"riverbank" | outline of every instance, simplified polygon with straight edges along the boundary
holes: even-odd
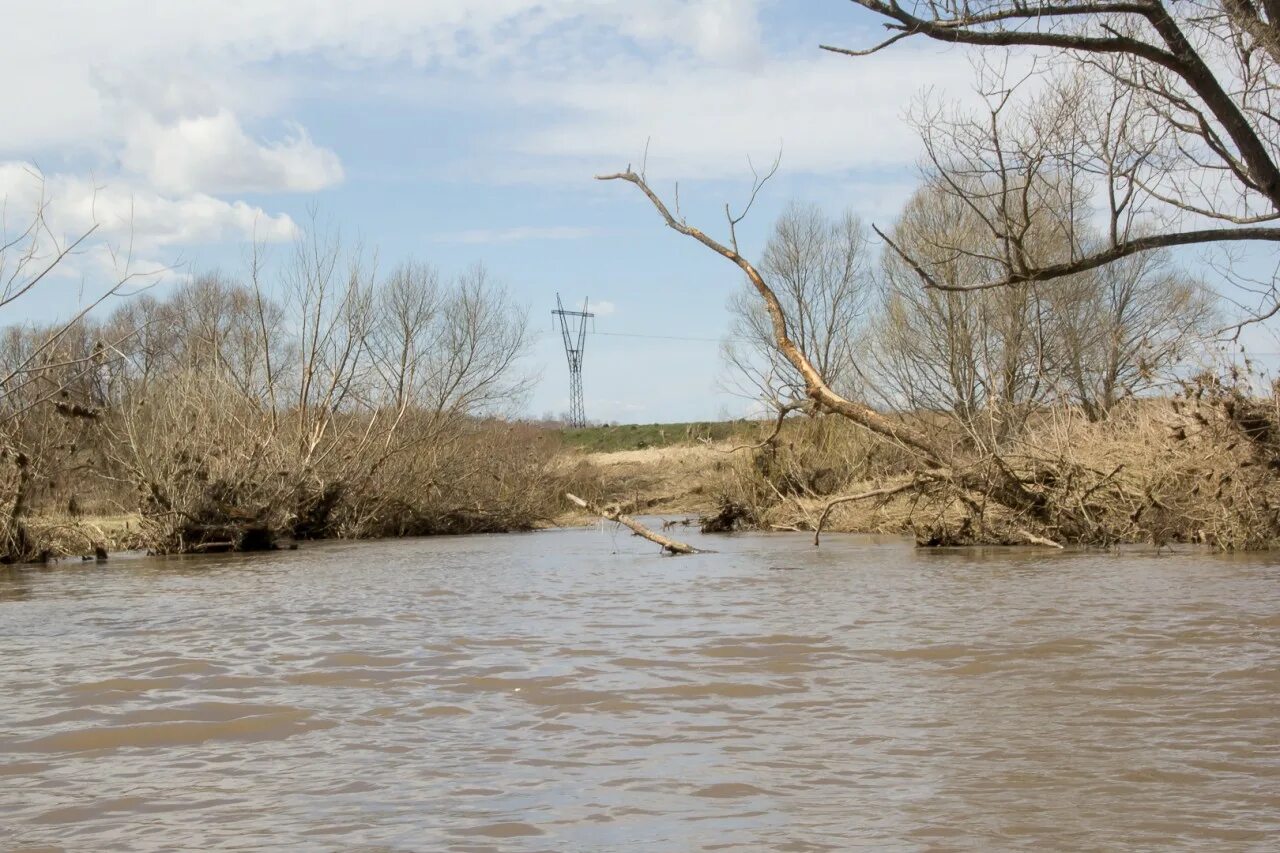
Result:
[[[624,505],[627,511],[693,526],[721,511],[744,459],[750,461],[751,452],[729,440],[712,442],[684,441],[657,446],[598,451],[571,446],[564,449],[553,464],[554,480],[548,487],[563,485],[592,496],[595,501]],[[48,512],[32,515],[27,522],[33,535],[48,543],[54,557],[93,556],[98,547],[110,552],[147,549],[142,516],[135,512],[81,516]],[[903,499],[873,505],[843,507],[833,512],[823,529],[840,532],[906,535],[911,505]],[[824,501],[816,497],[797,497],[786,506],[776,508],[759,524],[744,521],[743,526],[766,530],[789,531],[812,529],[812,519],[822,512]],[[532,529],[592,525],[599,519],[563,500],[562,511],[531,524]],[[622,441],[604,439],[616,445],[645,440],[648,433],[658,431],[656,426]],[[627,437],[626,428],[604,428]]]
[[[561,449],[548,467],[542,502],[560,509],[512,530],[567,528],[593,525],[600,520],[564,499],[560,489],[582,494],[600,505],[620,506],[627,513],[651,517],[681,529],[698,528],[709,521],[718,531],[811,532],[820,527],[823,532],[921,537],[919,497],[907,489],[913,478],[903,475],[853,480],[834,474],[831,459],[809,465],[814,470],[767,471],[761,463],[761,449],[746,441],[739,426],[731,440],[691,440],[678,429],[683,424],[640,428],[602,427],[578,431],[578,440]],[[135,512],[81,516],[58,513],[39,513],[29,517],[28,528],[49,548],[49,559],[74,559],[149,549],[143,516]],[[936,525],[960,526],[963,514],[955,509],[933,519]],[[866,500],[835,502],[840,496],[885,492]],[[642,447],[657,435],[668,443]],[[624,448],[602,451],[585,449],[602,445]],[[402,536],[423,535],[420,530],[406,530]],[[350,538],[398,538],[394,535]],[[1005,544],[1024,544],[1013,538]]]
[[[744,481],[758,475],[753,447],[730,441],[669,444],[665,446],[606,452],[571,452],[565,456],[566,464],[576,467],[575,478],[597,488],[597,499],[626,506],[627,511],[661,517],[667,520],[709,519],[725,511],[730,505],[737,510],[739,527],[771,531],[813,531],[834,495],[791,494],[766,506],[745,506],[740,503],[745,494]],[[833,505],[821,527],[828,532],[910,535],[914,501],[909,493],[888,494],[882,499]],[[884,479],[867,479],[841,483],[841,494],[857,494],[911,483],[911,477],[901,476]],[[593,521],[594,517],[571,508],[555,520],[558,525],[565,526]]]
[[[1223,550],[1269,550],[1280,540],[1280,494],[1273,471],[1280,467],[1280,421],[1230,395],[1211,399],[1135,401],[1098,423],[1073,410],[1053,410],[1031,418],[1010,450],[975,470],[955,471],[923,464],[916,454],[834,417],[788,419],[779,429],[764,423],[622,425],[568,431],[551,424],[492,422],[466,423],[465,441],[449,443],[446,461],[406,455],[371,479],[288,480],[269,494],[224,487],[225,481],[168,473],[169,506],[155,502],[146,491],[122,490],[120,477],[98,476],[49,493],[25,515],[26,531],[43,546],[30,552],[54,558],[136,548],[162,553],[205,553],[216,550],[267,550],[296,540],[389,538],[448,533],[504,532],[594,523],[564,497],[573,492],[595,506],[720,531],[745,530],[882,534],[913,537],[920,545],[1113,545],[1201,543]],[[1018,513],[991,495],[1003,472],[1021,482],[1025,500],[1042,511]],[[90,512],[58,512],[73,501]],[[180,505],[171,499],[178,488],[185,497]],[[945,431],[922,416],[919,423]]]

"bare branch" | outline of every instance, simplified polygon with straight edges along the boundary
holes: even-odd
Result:
[[[651,530],[629,516],[624,514],[617,507],[601,507],[587,501],[571,493],[566,492],[565,497],[576,505],[604,518],[629,528],[637,535],[659,545],[663,551],[676,555],[702,553],[706,552],[662,535]]]
[[[768,436],[761,441],[751,444],[736,445],[729,448],[713,448],[720,452],[729,454],[745,450],[754,450],[762,448],[773,443],[779,435],[786,417],[792,412],[799,410],[807,410],[809,403],[793,403],[780,406],[772,429]],[[710,439],[703,439],[706,443],[710,444]]]
[[[922,485],[917,479],[898,486],[875,489],[852,495],[847,495],[830,500],[826,503],[815,527],[813,543],[815,547],[819,547],[821,533],[832,510],[836,507],[843,504],[877,498],[882,500],[889,497],[909,491],[919,489]]]

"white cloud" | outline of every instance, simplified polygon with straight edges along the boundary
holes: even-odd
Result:
[[[53,0],[16,9],[7,17],[12,31],[59,33],[57,39],[15,39],[0,59],[0,72],[31,83],[8,94],[10,113],[23,117],[0,128],[0,154],[30,159],[43,146],[98,149],[165,192],[314,191],[342,179],[338,156],[297,127],[283,139],[265,142],[251,138],[240,122],[252,118],[286,119],[290,102],[336,83],[345,71],[400,69],[373,80],[405,78],[405,89],[440,91],[439,81],[463,79],[497,106],[505,99],[523,125],[538,116],[532,133],[504,122],[498,152],[525,154],[520,163],[489,164],[486,178],[514,174],[541,180],[564,175],[566,158],[612,167],[652,139],[653,166],[670,176],[740,177],[748,154],[767,160],[783,145],[787,170],[816,171],[908,159],[918,150],[914,136],[899,120],[903,107],[921,86],[942,79],[969,79],[962,51],[945,55],[909,47],[856,61],[819,54],[810,44],[796,57],[768,57],[762,40],[758,0],[648,0],[641,15],[630,0],[485,0],[435,0],[429,3],[371,0],[354,5],[333,0],[260,0],[252,5],[198,0],[158,7],[142,0],[89,5]],[[400,73],[405,62],[426,74]]]
[[[589,303],[589,310],[599,316],[609,316],[617,313],[617,307],[612,301],[604,300]]]
[[[911,164],[921,148],[914,130],[903,121],[905,111],[923,88],[940,80],[968,80],[970,67],[962,53],[901,50],[853,61],[843,57],[819,54],[764,62],[748,73],[739,68],[709,68],[670,63],[643,73],[531,82],[513,92],[516,99],[558,106],[551,122],[517,142],[522,153],[565,163],[580,175],[585,160],[595,169],[619,169],[629,161],[638,168],[645,141],[649,140],[649,171],[664,178],[739,178],[748,173],[747,156],[758,166],[769,163],[781,149],[784,168],[790,173],[832,173],[858,168]],[[542,166],[539,171],[548,176],[554,173]]]
[[[38,288],[17,307],[22,312],[42,312],[50,316],[67,317],[115,285],[124,284],[124,292],[187,279],[190,271],[177,264],[183,250],[206,244],[287,241],[299,236],[299,228],[287,214],[272,215],[243,201],[228,201],[200,193],[174,197],[118,181],[101,183],[73,174],[42,175],[32,164],[15,161],[0,161],[0,194],[4,210],[3,242],[19,237],[38,216],[42,226],[28,239],[18,239],[19,252],[31,251],[31,270],[53,262],[64,249],[73,248],[51,270],[44,286]]]
[[[135,232],[153,224],[160,229],[146,237],[159,246],[179,243],[183,235],[244,230],[245,221],[263,216],[254,207],[216,197],[245,192],[315,192],[344,178],[340,156],[295,123],[282,138],[262,139],[246,129],[289,122],[291,104],[337,83],[345,73],[376,71],[382,80],[398,78],[406,64],[427,74],[463,74],[481,87],[551,73],[572,77],[601,69],[621,56],[675,56],[706,63],[741,64],[760,55],[757,0],[650,0],[641,15],[630,0],[485,0],[434,0],[428,3],[370,0],[355,5],[339,0],[261,0],[251,4],[206,0],[161,4],[140,0],[87,4],[71,0],[48,0],[5,10],[9,32],[32,34],[10,40],[0,58],[0,76],[24,82],[5,93],[6,114],[20,118],[0,125],[0,161],[57,161],[61,170],[78,172],[80,182],[91,185],[90,172],[113,187],[128,186]],[[462,235],[463,241],[572,238],[568,230],[511,229]],[[114,215],[114,195],[99,200]],[[164,219],[167,215],[193,218],[188,224]]]
[[[343,161],[320,130],[289,123],[304,103],[370,80],[369,109],[385,109],[392,92],[453,110],[503,115],[493,138],[484,139],[486,123],[462,140],[469,154],[442,157],[440,169],[464,180],[586,180],[593,170],[622,167],[651,139],[650,171],[663,179],[742,178],[748,154],[760,165],[782,148],[786,173],[823,175],[911,162],[919,149],[913,132],[899,119],[916,91],[939,79],[969,80],[965,54],[904,48],[857,61],[817,53],[811,42],[797,55],[778,55],[778,37],[765,44],[758,11],[764,0],[647,0],[640,12],[633,0],[439,0],[411,3],[400,0],[259,0],[253,4],[206,0],[159,4],[144,0],[93,4],[48,0],[6,10],[10,31],[57,36],[14,38],[0,57],[0,74],[25,82],[5,94],[8,115],[22,117],[0,126],[0,160],[56,162],[60,204],[83,206],[97,184],[98,217],[122,223],[143,243],[161,250],[253,233],[279,240],[297,231],[292,221],[233,198],[245,192],[314,192],[344,180]],[[478,244],[584,238],[599,232],[575,225],[467,229],[433,236],[436,241]]]
[[[8,231],[23,227],[43,204],[49,229],[61,238],[74,238],[96,226],[95,237],[112,244],[132,246],[134,251],[149,252],[190,245],[256,239],[272,242],[294,239],[299,229],[287,214],[272,215],[241,201],[230,202],[203,194],[169,197],[149,189],[115,182],[99,184],[83,176],[58,174],[42,175],[29,162],[0,162],[0,198],[4,198]]]
[[[701,58],[741,66],[759,57],[761,50],[757,3],[740,0],[702,0],[650,9],[648,14],[625,15],[617,24],[622,31],[641,38],[658,41],[673,40],[690,48]]]
[[[482,244],[500,243],[533,240],[562,240],[586,238],[600,233],[600,229],[576,226],[520,226],[501,229],[471,229],[459,231],[443,232],[432,235],[431,241],[441,243]]]
[[[534,69],[592,69],[626,51],[619,38],[659,54],[677,50],[711,63],[739,64],[756,59],[761,50],[757,0],[647,0],[641,13],[632,0],[436,0],[410,3],[403,0],[259,0],[253,3],[198,0],[162,4],[141,0],[86,4],[75,0],[47,0],[6,9],[6,25],[12,33],[57,34],[10,39],[0,57],[0,74],[25,84],[5,92],[11,115],[22,116],[0,128],[0,152],[31,143],[84,145],[86,138],[121,137],[131,116],[122,123],[121,103],[189,116],[225,106],[238,113],[279,103],[283,95],[279,83],[287,60],[302,60],[337,70],[384,67],[405,61],[418,68],[481,73],[504,69],[518,77]],[[295,76],[293,85],[308,92],[325,81],[310,74]]]
[[[278,141],[264,144],[251,139],[244,131],[235,115],[224,108],[212,115],[183,118],[164,126],[149,116],[140,118],[132,128],[121,159],[125,168],[145,178],[157,189],[175,193],[312,192],[337,183],[343,179],[343,170],[337,155],[330,150],[315,145],[302,127],[294,124],[290,136]]]
[[[5,92],[8,115],[22,117],[0,126],[0,154],[27,156],[31,145],[66,145],[82,149],[125,137],[133,114],[120,106],[162,109],[169,115],[207,114],[212,107],[226,107],[239,114],[280,103],[287,60],[303,60],[337,70],[380,67],[406,62],[416,67],[481,72],[503,69],[522,74],[535,67],[592,68],[619,53],[618,35],[649,49],[670,50],[674,45],[708,61],[743,62],[760,49],[755,0],[648,0],[641,14],[631,0],[484,0],[435,0],[431,2],[315,0],[258,0],[252,3],[199,0],[159,4],[146,0],[85,4],[76,0],[46,0],[5,9],[7,31],[30,35],[9,39],[0,58],[0,75],[24,83]],[[290,84],[304,92],[324,82],[312,74],[297,74]]]

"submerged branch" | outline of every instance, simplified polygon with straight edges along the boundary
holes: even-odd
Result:
[[[623,525],[642,537],[661,546],[663,550],[676,555],[683,554],[706,553],[701,550],[659,534],[651,530],[614,507],[601,507],[585,500],[567,491],[564,495],[574,504],[606,519]]]
[[[1032,533],[1024,529],[1019,529],[1017,533],[1030,544],[1058,549],[1064,549],[1063,545],[1053,540]]]

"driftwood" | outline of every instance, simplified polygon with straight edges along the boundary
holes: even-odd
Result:
[[[685,554],[704,553],[701,550],[664,536],[651,530],[614,507],[601,507],[591,503],[571,493],[566,493],[566,497],[574,504],[606,519],[623,525],[642,537],[661,546],[663,550],[672,554]]]
[[[1030,544],[1057,549],[1064,549],[1063,545],[1051,539],[1034,534],[1024,529],[1020,529],[1016,532]]]

